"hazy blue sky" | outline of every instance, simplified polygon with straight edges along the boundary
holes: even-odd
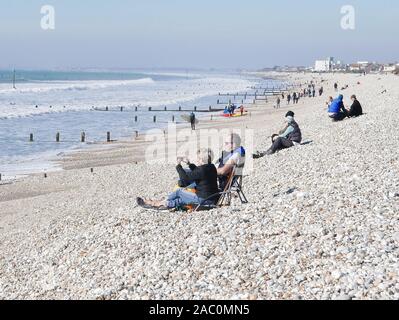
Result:
[[[311,65],[315,59],[333,56],[348,62],[355,60],[399,61],[399,2],[395,0],[327,0],[280,0],[276,1],[254,0],[129,0],[41,0],[0,0],[0,67],[7,68],[14,66],[18,68],[121,67],[129,68],[142,67],[209,67],[221,68],[238,67],[257,68],[276,65]],[[56,30],[46,32],[40,28],[41,5],[54,5],[56,12]],[[352,31],[341,30],[341,6],[349,4],[356,8],[356,29]]]

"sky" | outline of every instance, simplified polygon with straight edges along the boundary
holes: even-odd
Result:
[[[275,1],[257,0],[100,0],[0,0],[0,68],[30,68],[34,69],[77,68],[239,68],[257,69],[277,65],[313,65],[315,60],[331,56],[349,63],[355,61],[377,61],[382,62],[399,61],[399,22],[399,0],[327,0],[279,0]],[[341,8],[345,5],[352,5],[355,9],[355,30],[345,30],[341,28]],[[55,30],[44,30],[40,27],[43,15],[40,11],[43,5],[52,5],[55,10]]]

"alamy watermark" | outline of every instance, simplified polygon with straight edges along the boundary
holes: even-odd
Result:
[[[346,5],[341,7],[341,14],[343,15],[341,19],[341,28],[344,30],[355,30],[356,26],[356,21],[355,10],[354,6],[350,5]]]
[[[54,6],[49,5],[45,5],[41,7],[40,13],[43,15],[40,22],[41,28],[44,30],[54,30],[55,28],[55,10]]]
[[[250,173],[253,169],[254,133],[254,129],[204,129],[193,131],[189,128],[185,129],[177,129],[176,123],[169,123],[167,129],[154,129],[147,132],[145,139],[148,145],[145,149],[145,162],[151,164],[161,163],[176,164],[177,159],[182,158],[188,159],[195,164],[198,150],[207,149],[212,151],[215,164],[223,153],[234,153],[242,147],[245,151],[245,172]],[[233,134],[235,138],[232,139]]]

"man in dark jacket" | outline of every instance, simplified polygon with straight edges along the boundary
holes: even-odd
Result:
[[[350,117],[357,117],[362,115],[363,113],[362,107],[360,103],[357,99],[356,95],[352,95],[351,97],[352,103],[353,101],[352,106],[351,106],[347,116]]]

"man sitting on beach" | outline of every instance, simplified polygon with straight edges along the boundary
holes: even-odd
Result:
[[[286,115],[285,120],[287,124],[285,128],[279,132],[279,135],[273,135],[272,140],[273,142],[271,147],[265,152],[259,152],[253,155],[254,158],[257,159],[262,157],[266,155],[271,155],[275,153],[280,150],[292,147],[297,143],[301,143],[302,137],[301,131],[298,125],[294,119],[295,114],[290,110]]]
[[[217,180],[217,172],[216,168],[212,163],[213,158],[212,151],[208,149],[200,149],[197,153],[197,160],[198,166],[187,161],[189,166],[190,170],[184,170],[182,166],[183,159],[179,157],[176,169],[179,175],[180,180],[187,181],[195,181],[195,190],[191,191],[187,189],[180,188],[168,195],[167,200],[157,201],[145,200],[141,198],[137,198],[137,204],[145,208],[152,209],[165,210],[177,208],[182,208],[189,205],[197,205],[202,204],[205,199],[208,199],[206,204],[214,204],[217,200],[218,189]],[[216,195],[214,199],[209,199],[212,195]]]
[[[344,106],[343,99],[343,95],[339,95],[336,99],[332,101],[330,105],[329,104],[328,113],[329,117],[335,121],[340,121],[346,118],[347,116],[347,111]]]
[[[227,134],[224,140],[224,150],[220,159],[216,162],[220,165],[218,165],[217,173],[219,177],[219,189],[224,190],[228,180],[229,176],[232,172],[235,167],[237,169],[236,174],[242,174],[242,170],[245,164],[245,149],[241,145],[241,139],[239,135],[235,133]]]
[[[356,95],[352,95],[351,98],[352,102],[353,102],[351,107],[347,114],[348,117],[357,117],[362,115],[363,113],[362,107],[360,103],[357,99]]]

